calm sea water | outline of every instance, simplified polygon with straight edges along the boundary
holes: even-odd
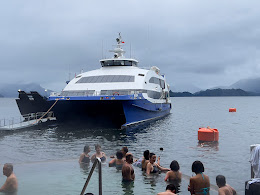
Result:
[[[193,161],[198,160],[203,161],[205,168],[205,174],[209,175],[211,183],[215,185],[215,177],[219,174],[225,175],[228,183],[236,189],[239,194],[244,194],[244,182],[250,178],[250,165],[248,161],[250,154],[250,145],[260,143],[260,97],[200,97],[190,98],[172,98],[173,108],[170,115],[163,119],[137,129],[124,130],[110,129],[89,129],[79,130],[76,125],[72,130],[58,129],[51,129],[13,131],[0,131],[0,166],[7,162],[12,162],[19,181],[19,194],[23,195],[46,194],[54,195],[63,194],[80,194],[91,167],[80,167],[77,161],[85,144],[90,144],[93,154],[94,144],[100,143],[104,152],[109,156],[113,154],[123,146],[128,146],[129,150],[136,157],[141,157],[144,150],[148,149],[161,157],[161,165],[167,168],[172,160],[178,160],[182,173],[188,176],[192,176],[191,167]],[[139,168],[135,167],[136,181],[128,186],[121,182],[121,173],[114,168],[109,168],[106,162],[102,165],[103,179],[103,195],[118,194],[154,194],[165,190],[164,173],[150,177],[143,175]],[[219,129],[219,143],[211,145],[199,145],[197,138],[198,127],[207,127]],[[0,98],[0,119],[6,118],[11,119],[20,117],[14,98]],[[95,171],[86,192],[98,193],[98,172]],[[182,181],[180,194],[189,194],[187,187],[189,181],[186,176]],[[237,113],[231,113],[227,111],[231,107],[237,108]],[[0,174],[0,186],[5,182],[5,177]],[[211,190],[211,194],[217,194],[216,190]]]

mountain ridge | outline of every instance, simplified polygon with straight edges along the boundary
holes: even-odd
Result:
[[[5,84],[1,83],[0,86],[0,98],[2,94],[2,97],[18,97],[18,90],[21,90],[26,92],[35,91],[36,91],[43,96],[48,96],[52,90],[47,90],[44,88],[39,85],[41,84],[33,83],[21,84],[23,83],[15,84],[17,83],[9,84]]]

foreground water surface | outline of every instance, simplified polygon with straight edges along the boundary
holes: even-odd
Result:
[[[250,178],[250,165],[248,161],[250,154],[250,145],[259,143],[260,131],[260,102],[260,97],[190,97],[186,98],[172,98],[172,110],[170,115],[165,118],[138,128],[125,130],[111,129],[78,129],[77,126],[69,129],[60,128],[12,131],[0,131],[0,160],[1,168],[4,163],[9,162],[14,163],[14,171],[19,181],[19,189],[18,194],[24,195],[39,194],[49,194],[53,195],[64,194],[80,194],[92,165],[85,167],[80,167],[78,160],[85,144],[91,145],[90,155],[94,153],[94,144],[99,143],[107,156],[114,155],[117,150],[124,146],[128,146],[129,150],[136,157],[141,157],[144,150],[148,149],[161,157],[161,165],[168,168],[172,160],[178,160],[183,175],[192,176],[191,167],[193,161],[198,160],[203,161],[205,168],[205,174],[209,175],[211,183],[215,185],[215,177],[219,174],[225,175],[228,183],[236,189],[239,194],[244,194],[244,182]],[[165,190],[166,184],[164,180],[165,173],[150,177],[143,175],[139,168],[135,166],[136,181],[130,184],[124,184],[121,180],[121,172],[108,167],[108,161],[102,165],[103,187],[103,194],[154,194]],[[219,144],[198,144],[197,135],[199,127],[208,127],[219,129]],[[19,118],[20,116],[14,98],[0,98],[0,119],[7,118]],[[98,172],[95,171],[86,192],[98,193]],[[188,177],[183,177],[180,194],[189,194],[187,187],[189,181]],[[237,108],[237,113],[231,113],[227,111],[232,107]],[[7,178],[0,174],[0,186]],[[210,194],[218,194],[213,188]]]

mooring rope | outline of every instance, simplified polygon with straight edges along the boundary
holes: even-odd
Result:
[[[55,105],[59,99],[57,98],[53,105],[51,106],[45,114],[38,119],[36,119],[36,120],[33,124],[32,122],[33,125],[39,122],[44,116],[50,112],[50,111]]]

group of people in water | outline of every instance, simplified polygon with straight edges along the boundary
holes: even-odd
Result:
[[[128,147],[122,147],[122,149],[116,152],[116,157],[111,156],[112,159],[109,163],[109,167],[116,167],[117,169],[122,171],[122,182],[131,182],[135,180],[135,175],[134,171],[133,164],[138,167],[144,172],[148,175],[155,174],[161,172],[166,172],[164,180],[170,183],[166,188],[166,191],[158,193],[158,195],[173,195],[177,193],[179,189],[180,183],[182,179],[182,175],[179,164],[176,160],[173,160],[170,165],[170,169],[160,166],[160,155],[156,162],[156,155],[148,150],[144,151],[142,159],[134,159],[133,155],[128,152]],[[208,176],[204,174],[204,166],[202,162],[198,161],[194,161],[191,168],[196,175],[190,178],[190,181],[188,187],[188,191],[190,191],[191,195],[196,194],[200,194],[205,195],[209,194],[210,188],[210,181]],[[83,152],[80,156],[79,163],[89,163],[90,161],[94,162],[97,156],[103,163],[107,158],[105,153],[101,151],[101,146],[97,144],[95,147],[96,153],[89,157],[90,147],[85,145]],[[235,195],[236,191],[230,186],[226,184],[225,176],[219,174],[216,178],[216,182],[219,188],[219,195]]]

